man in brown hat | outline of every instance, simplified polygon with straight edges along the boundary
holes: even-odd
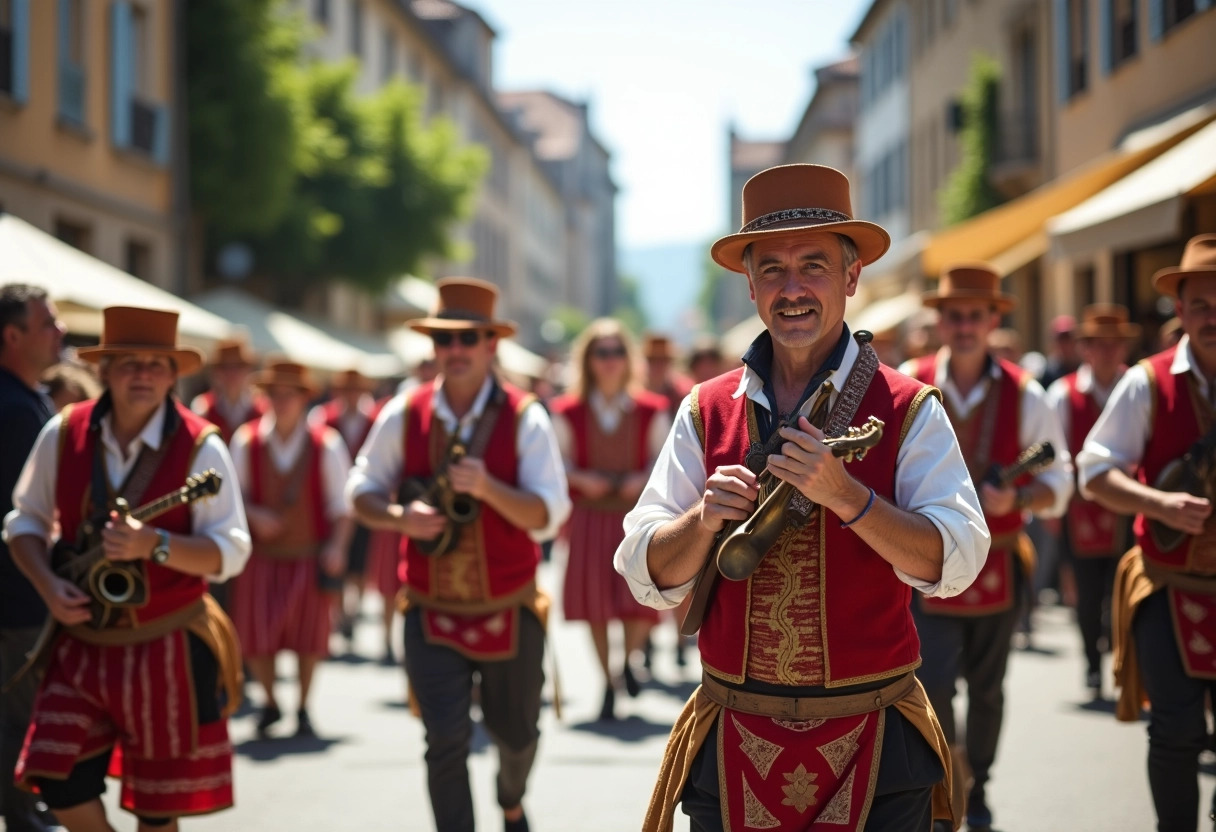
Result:
[[[943,346],[937,353],[904,364],[901,370],[943,392],[945,408],[978,491],[991,538],[987,561],[970,589],[952,598],[918,598],[913,610],[922,645],[923,664],[918,672],[952,747],[956,739],[953,703],[958,678],[966,678],[968,694],[965,755],[973,778],[967,801],[967,823],[976,832],[992,827],[992,814],[986,799],[986,787],[995,758],[1004,709],[1003,682],[1022,589],[1033,571],[1033,548],[1022,530],[1026,513],[1059,517],[1072,491],[1071,468],[1064,436],[1041,386],[1015,364],[993,356],[987,339],[1016,301],[1000,291],[1000,276],[985,263],[955,265],[944,272],[935,291],[925,295],[924,304],[939,311],[938,327]],[[1043,441],[1052,442],[1057,458],[1047,469],[1003,487],[987,479],[992,466],[1010,466],[1026,448]]]
[[[426,729],[428,786],[438,832],[466,832],[475,828],[467,764],[472,732],[470,712],[473,674],[480,673],[479,703],[487,728],[500,753],[497,794],[507,832],[523,832],[529,827],[521,804],[537,747],[547,597],[535,585],[541,540],[553,537],[571,510],[561,453],[547,413],[534,397],[498,380],[492,370],[499,339],[515,332],[515,324],[494,318],[497,290],[489,282],[468,278],[440,279],[438,307],[431,316],[410,323],[412,328],[432,337],[440,376],[391,399],[381,412],[348,482],[347,492],[360,519],[372,527],[399,531],[406,537],[402,565],[407,600],[404,633],[406,671]],[[440,487],[421,499],[400,496],[403,482],[430,482],[441,473]],[[450,542],[438,557],[428,556],[440,539]]]
[[[231,588],[233,616],[251,673],[264,690],[265,702],[256,727],[261,738],[283,717],[275,692],[275,657],[279,651],[291,651],[297,658],[299,691],[296,736],[315,736],[307,707],[316,665],[328,655],[328,640],[332,627],[332,604],[343,573],[353,523],[348,514],[343,491],[351,463],[343,438],[329,426],[307,424],[307,405],[317,391],[306,366],[281,359],[270,363],[252,382],[266,393],[271,409],[266,415],[237,429],[231,444],[234,465],[241,483],[254,544],[248,567]]]
[[[177,379],[200,369],[201,353],[176,343],[178,313],[127,307],[106,308],[101,345],[77,351],[82,359],[99,364],[106,391],[99,399],[73,405],[51,419],[41,433],[14,492],[14,511],[6,517],[5,534],[15,561],[45,601],[62,632],[53,644],[16,776],[21,785],[36,788],[72,832],[110,829],[100,797],[110,764],[122,775],[121,806],[140,817],[139,830],[177,829],[177,817],[221,810],[232,805],[231,749],[226,717],[239,706],[239,649],[230,623],[207,593],[207,578],[223,578],[241,572],[251,545],[229,454],[217,430],[171,395]],[[148,593],[144,605],[117,607],[104,619],[91,620],[92,595],[51,569],[49,550],[56,520],[63,540],[77,542],[77,553],[98,534],[110,564],[129,564]],[[111,498],[124,497],[133,508],[181,488],[191,473],[214,469],[223,480],[216,496],[172,509],[144,523],[115,511]]]
[[[1087,664],[1085,682],[1094,699],[1100,699],[1102,694],[1100,641],[1110,639],[1110,599],[1117,559],[1128,549],[1129,518],[1110,511],[1076,492],[1070,503],[1062,532],[1063,549],[1076,580],[1076,616]],[[1130,322],[1127,307],[1110,304],[1095,304],[1084,308],[1078,334],[1078,347],[1082,362],[1078,370],[1059,379],[1048,389],[1047,396],[1067,440],[1070,454],[1076,457],[1118,382],[1127,370],[1126,362],[1133,343],[1140,333],[1140,327]]]
[[[933,816],[950,819],[948,748],[915,675],[920,649],[909,608],[913,593],[950,596],[966,589],[981,565],[988,543],[979,504],[946,416],[933,390],[881,365],[865,337],[854,337],[844,322],[845,300],[856,291],[863,268],[890,246],[884,229],[852,218],[847,180],[838,170],[814,165],[788,165],[757,173],[743,188],[743,229],[714,243],[710,254],[725,268],[745,274],[765,330],[751,345],[740,368],[697,386],[682,406],[638,506],[625,518],[626,535],[614,561],[641,603],[670,609],[690,593],[695,579],[717,580],[715,535],[749,516],[779,480],[794,487],[779,517],[791,518],[748,577],[729,569],[736,580],[718,579],[698,632],[704,677],[674,728],[644,829],[669,829],[677,802],[698,830],[757,828],[927,829]],[[873,416],[886,423],[884,438],[847,468],[825,442]]]
[[[652,332],[643,334],[642,343],[642,353],[646,366],[644,385],[648,391],[664,396],[669,401],[669,413],[673,416],[691,387],[689,380],[675,372],[677,353],[676,345],[668,335]]]
[[[209,390],[196,396],[191,404],[191,409],[218,427],[225,442],[230,442],[233,434],[238,426],[264,415],[269,408],[264,398],[256,394],[248,381],[257,363],[246,341],[240,339],[228,339],[218,342],[208,364],[208,370],[211,386]]]
[[[1216,387],[1216,234],[1203,234],[1189,240],[1179,266],[1163,269],[1154,274],[1155,290],[1173,300],[1185,334],[1177,345],[1138,363],[1121,378],[1077,458],[1082,492],[1116,514],[1135,515],[1136,544],[1120,562],[1115,579],[1112,619],[1115,683],[1120,689],[1116,713],[1119,720],[1138,721],[1145,698],[1151,706],[1148,761],[1149,782],[1161,832],[1197,829],[1199,805],[1198,756],[1207,745],[1205,702],[1213,688],[1212,644],[1216,644],[1216,526],[1210,501],[1161,476],[1166,469],[1190,451],[1192,457],[1183,464],[1210,476]]]

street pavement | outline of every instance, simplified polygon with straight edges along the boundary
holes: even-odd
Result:
[[[404,706],[404,672],[377,664],[380,651],[379,598],[367,598],[353,656],[338,655],[319,669],[311,712],[320,740],[294,739],[294,668],[287,658],[280,663],[280,702],[287,716],[277,728],[282,738],[259,742],[254,735],[255,710],[247,707],[231,724],[236,751],[237,806],[231,811],[182,822],[186,830],[289,830],[311,832],[339,830],[421,832],[433,829],[425,783],[422,727]],[[1115,723],[1110,703],[1088,703],[1078,637],[1067,609],[1052,606],[1038,611],[1032,650],[1014,651],[1007,683],[1007,717],[990,796],[999,832],[1147,832],[1155,827],[1145,772],[1146,725]],[[668,624],[656,631],[654,678],[635,700],[618,693],[616,723],[597,723],[603,687],[586,628],[561,621],[559,603],[551,631],[560,665],[563,711],[560,721],[550,706],[543,710],[541,744],[525,805],[535,832],[612,832],[639,828],[670,726],[696,681],[695,652],[687,669],[674,665],[674,628]],[[470,767],[479,830],[502,829],[493,789],[496,766],[494,749],[479,726]],[[118,787],[112,783],[106,798],[115,829],[134,830],[134,818],[115,809]],[[552,591],[560,588],[560,552],[557,567],[542,566],[541,583]],[[1214,778],[1207,772],[1201,779],[1203,807],[1209,806]],[[552,696],[553,669],[547,658],[546,698]],[[686,819],[677,813],[675,830],[688,830]]]

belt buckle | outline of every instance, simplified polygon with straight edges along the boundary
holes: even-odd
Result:
[[[783,717],[789,719],[797,719],[799,710],[798,705],[801,700],[797,698],[781,699],[784,712]]]

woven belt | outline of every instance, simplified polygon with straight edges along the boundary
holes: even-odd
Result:
[[[807,697],[788,697],[755,693],[728,687],[707,674],[703,674],[702,689],[711,700],[727,708],[749,714],[790,719],[831,718],[866,714],[891,705],[909,695],[916,686],[915,674],[906,673],[883,687],[873,691],[835,696]]]
[[[1171,588],[1203,595],[1216,595],[1216,576],[1210,575],[1205,576],[1189,573],[1177,572],[1163,568],[1153,562],[1146,557],[1142,557],[1144,571],[1147,577],[1156,584],[1162,584]]]

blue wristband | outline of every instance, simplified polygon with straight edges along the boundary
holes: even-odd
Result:
[[[871,487],[868,501],[862,511],[850,521],[840,523],[840,528],[847,528],[853,525],[862,519],[870,510],[874,503],[876,495],[875,490]]]

